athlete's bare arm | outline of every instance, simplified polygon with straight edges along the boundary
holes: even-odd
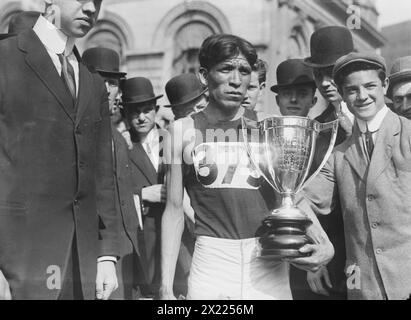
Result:
[[[180,247],[182,234],[184,229],[184,220],[183,199],[184,193],[182,164],[189,159],[195,136],[194,129],[194,123],[192,118],[183,118],[173,123],[168,130],[170,134],[166,137],[164,147],[164,154],[167,167],[167,198],[166,207],[162,218],[161,249],[161,262],[162,278],[160,292],[160,299],[175,299],[173,291],[173,284],[176,264]]]

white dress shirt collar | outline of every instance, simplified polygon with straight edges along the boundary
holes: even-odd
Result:
[[[149,132],[143,144],[144,149],[149,157],[156,171],[158,171],[159,162],[161,161],[160,158],[160,144],[159,140],[160,136],[159,131],[156,126]]]
[[[75,42],[75,38],[70,38],[66,35],[53,24],[41,15],[40,15],[33,29],[47,50],[57,54],[65,53],[65,56],[69,56],[72,52],[74,47]]]
[[[367,125],[369,130],[369,131],[373,132],[378,131],[384,119],[388,112],[388,107],[384,106],[375,116],[372,120],[367,121],[363,121],[363,120],[357,118],[357,120],[358,126],[361,132],[364,133],[367,131]]]
[[[154,126],[152,130],[147,135],[144,143],[146,144],[147,142],[150,146],[154,146],[159,143],[159,132],[156,126]]]

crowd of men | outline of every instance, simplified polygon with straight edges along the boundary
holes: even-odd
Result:
[[[268,117],[258,110],[266,84],[267,63],[260,59],[252,43],[235,35],[217,34],[204,40],[199,53],[200,73],[179,75],[166,82],[165,91],[175,120],[167,126],[157,125],[158,99],[163,97],[146,77],[130,77],[121,71],[119,53],[104,47],[89,48],[80,55],[74,40],[84,37],[96,23],[102,0],[75,1],[45,0],[45,13],[24,12],[12,18],[8,34],[0,35],[0,299],[192,299],[196,300],[353,299],[408,299],[411,294],[411,101],[411,57],[399,57],[389,74],[384,58],[374,53],[356,52],[350,30],[341,26],[327,26],[314,31],[310,41],[310,58],[283,60],[276,69],[277,83],[269,87],[275,95],[281,116],[307,117],[317,102],[317,90],[327,103],[325,111],[314,120],[323,123],[338,120],[339,126],[334,151],[321,171],[296,197],[297,206],[313,221],[306,233],[314,242],[299,249],[301,257],[282,259],[263,259],[259,256],[262,222],[279,201],[250,162],[243,140],[242,120],[254,122]],[[327,148],[331,135],[324,132],[317,141],[318,149]],[[323,159],[313,159],[313,172]]]

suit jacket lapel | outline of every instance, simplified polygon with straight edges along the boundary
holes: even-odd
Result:
[[[82,117],[82,116],[87,108],[88,102],[90,98],[90,84],[92,83],[93,79],[91,74],[79,59],[79,88],[76,106],[77,113],[76,120],[76,124],[78,124]],[[97,98],[100,99],[100,97]]]
[[[361,180],[366,181],[367,168],[368,166],[367,156],[365,152],[362,140],[361,133],[356,123],[354,126],[353,133],[349,141],[350,146],[345,153],[344,157],[349,163],[352,168],[356,173]]]
[[[132,161],[141,171],[144,174],[151,184],[158,184],[157,179],[157,173],[154,167],[144,149],[141,143],[134,143],[133,146],[134,146],[130,153],[130,156]]]
[[[387,166],[391,160],[392,156],[394,141],[394,136],[398,135],[400,131],[400,123],[398,117],[391,111],[389,111],[386,116],[378,132],[373,154],[371,161],[370,166],[368,177],[368,183],[370,184],[375,183],[375,181],[381,174]]]
[[[26,62],[56,98],[63,109],[70,119],[74,122],[73,107],[73,101],[71,96],[60,77],[46,49],[33,30],[29,30],[21,33],[18,37],[18,43],[20,50],[26,52]]]

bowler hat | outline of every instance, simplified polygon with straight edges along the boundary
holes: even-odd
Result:
[[[385,59],[381,56],[377,54],[373,53],[360,53],[352,52],[347,55],[343,56],[339,59],[337,61],[334,67],[333,72],[333,76],[335,80],[336,80],[342,71],[348,66],[354,63],[363,63],[372,66],[376,68],[381,68],[386,73],[386,66]]]
[[[411,82],[411,56],[407,56],[396,59],[394,62],[389,76],[389,78],[390,82],[387,94],[390,97],[392,97],[392,93],[393,87],[397,84],[405,81],[410,82]]]
[[[303,63],[303,60],[299,59],[290,59],[285,61],[284,61],[278,66],[277,71],[277,85],[271,86],[271,91],[277,93],[280,88],[292,86],[305,84],[315,86],[315,82],[313,78],[312,68],[309,67]]]
[[[100,47],[95,47],[85,50],[82,57],[84,64],[88,67],[91,72],[99,72],[101,75],[106,76],[104,75],[121,78],[127,74],[119,71],[120,65],[120,59],[118,53],[112,49]]]
[[[184,74],[174,77],[167,82],[165,89],[170,105],[166,105],[163,107],[176,107],[192,101],[198,98],[206,92],[208,88],[205,88],[197,77],[191,73],[187,73],[189,74]]]
[[[161,98],[164,95],[155,95],[151,81],[149,79],[142,77],[136,77],[134,78],[127,79],[124,83],[123,89],[122,98],[124,105],[130,104],[134,104],[147,102]]]
[[[41,13],[36,11],[23,11],[12,16],[9,23],[8,28],[8,33],[6,34],[0,34],[0,40],[13,36],[14,36],[25,30],[33,28],[33,27],[36,23]]]
[[[338,26],[328,26],[319,29],[312,34],[310,41],[310,46],[311,56],[305,59],[304,62],[309,66],[315,68],[323,68],[333,66],[338,58],[354,51],[354,46],[351,32],[346,27]]]

